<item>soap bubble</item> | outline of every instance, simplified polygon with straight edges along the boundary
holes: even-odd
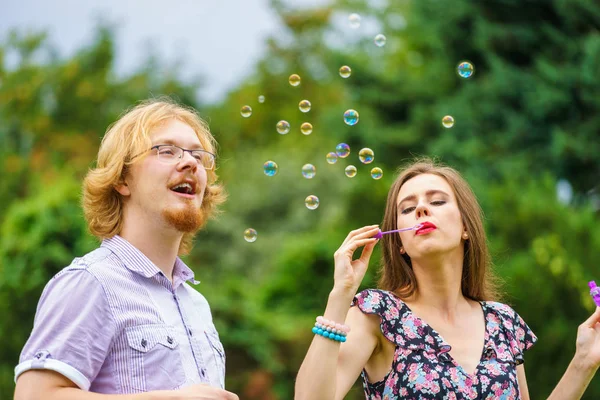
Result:
[[[310,164],[305,164],[302,168],[302,175],[307,179],[312,179],[316,174],[316,169],[314,165]]]
[[[241,109],[241,115],[246,118],[251,116],[252,114],[252,108],[248,105],[244,105]]]
[[[383,172],[381,168],[377,167],[376,167],[372,169],[371,170],[371,177],[376,180],[381,179],[383,175]]]
[[[335,164],[337,161],[338,157],[336,153],[334,152],[329,152],[326,157],[327,162],[330,164]]]
[[[312,124],[306,122],[301,125],[301,132],[305,135],[309,135],[312,133],[313,129],[313,128]]]
[[[295,87],[301,84],[301,80],[300,76],[296,74],[292,74],[289,78],[289,83],[290,85]]]
[[[244,231],[244,238],[247,242],[251,243],[256,241],[257,237],[257,232],[256,230],[252,228],[249,228]]]
[[[282,120],[277,123],[276,128],[278,132],[279,133],[283,135],[288,133],[290,129],[290,123],[284,120]]]
[[[474,73],[474,67],[470,62],[466,61],[463,61],[458,64],[457,68],[457,72],[459,76],[466,79],[466,78],[470,78]]]
[[[340,66],[339,73],[342,78],[346,78],[350,77],[351,73],[351,68],[348,66],[345,65],[341,67]]]
[[[345,168],[345,173],[347,177],[352,178],[356,176],[357,172],[356,166],[350,165]]]
[[[454,119],[452,116],[448,115],[442,118],[442,125],[446,128],[450,128],[454,126]]]
[[[313,195],[310,195],[306,197],[305,202],[306,207],[311,210],[315,210],[319,205],[319,200],[317,196]]]
[[[336,146],[336,154],[341,158],[347,158],[350,153],[350,146],[344,143],[341,143]]]
[[[299,107],[300,111],[301,111],[305,113],[311,110],[311,105],[310,101],[306,100],[302,100],[301,102],[300,100]]]
[[[351,28],[356,29],[359,27],[360,27],[361,19],[360,15],[356,13],[351,13],[348,18]]]
[[[263,167],[265,175],[269,176],[273,176],[277,173],[278,169],[278,168],[277,164],[273,161],[268,161],[264,163]]]
[[[379,47],[383,47],[386,43],[386,36],[382,34],[379,34],[375,36],[374,41],[375,45]]]
[[[258,98],[258,102],[262,104],[262,102],[263,104],[265,100],[265,96],[263,95],[259,95]]]
[[[352,126],[357,124],[359,120],[359,115],[357,111],[352,109],[348,109],[344,114],[344,122],[348,125]]]
[[[374,161],[374,153],[372,149],[368,148],[364,148],[359,151],[359,157],[360,161],[364,164],[368,164]]]

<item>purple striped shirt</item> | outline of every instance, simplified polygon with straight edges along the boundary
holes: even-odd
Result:
[[[225,353],[214,325],[208,303],[204,297],[187,283],[199,284],[194,279],[194,273],[178,257],[175,262],[172,284],[164,275],[145,255],[124,239],[118,236],[102,241],[101,247],[72,262],[48,282],[38,304],[32,332],[22,351],[19,363],[15,370],[15,381],[20,374],[31,369],[49,369],[60,373],[83,389],[98,393],[119,394],[175,389],[198,383],[224,388],[225,366]]]

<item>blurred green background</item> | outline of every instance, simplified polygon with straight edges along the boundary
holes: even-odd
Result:
[[[185,259],[203,283],[197,287],[207,297],[227,353],[227,388],[246,400],[292,399],[294,378],[312,337],[313,317],[322,314],[332,282],[333,255],[350,229],[381,222],[386,195],[398,166],[415,155],[434,156],[460,170],[472,185],[487,216],[485,221],[496,269],[505,281],[506,299],[538,335],[538,344],[525,355],[531,399],[545,399],[558,381],[573,356],[577,326],[594,311],[586,282],[600,277],[600,5],[594,0],[403,0],[385,1],[339,0],[320,7],[297,10],[279,1],[271,0],[271,8],[285,26],[285,35],[274,35],[266,41],[267,50],[250,75],[221,101],[208,104],[197,100],[199,84],[182,78],[177,68],[167,68],[155,54],[137,71],[122,77],[115,72],[116,41],[112,25],[99,23],[92,41],[67,58],[56,55],[49,32],[16,29],[0,42],[0,338],[0,399],[12,398],[13,370],[31,328],[40,293],[49,278],[77,257],[99,245],[87,232],[80,207],[81,179],[92,165],[105,128],[129,106],[150,96],[169,95],[200,110],[220,144],[218,172],[230,196],[222,215],[198,235],[193,253]],[[377,24],[388,39],[385,47],[376,47],[372,37],[347,36],[349,13],[360,13],[363,23]],[[324,158],[340,141],[350,144],[351,155],[330,166]],[[469,80],[458,77],[456,67],[461,60],[470,60],[477,70]],[[375,286],[380,255],[376,250],[363,287]],[[375,162],[362,165],[356,153],[365,146],[375,150]],[[345,125],[341,115],[351,107],[361,114],[356,126]],[[600,399],[600,377],[596,376],[583,398]],[[275,177],[266,177],[261,166],[267,159],[279,163]],[[302,177],[301,168],[306,162],[315,165],[318,173],[311,181]],[[302,203],[310,193],[320,197],[320,206],[312,212]],[[279,120],[288,120],[292,128],[286,136],[274,129]],[[255,228],[259,237],[253,244],[244,241],[243,230]],[[298,111],[299,100],[310,99],[313,108],[307,114]],[[303,78],[300,87],[289,86],[287,77],[294,72]],[[443,115],[452,115],[456,122],[449,130],[440,125]],[[373,180],[368,171],[375,166],[384,169],[383,179]],[[345,166],[356,165],[359,174],[351,180],[344,175]],[[311,122],[315,128],[310,136],[300,133],[300,123]],[[364,399],[359,382],[346,399]],[[352,67],[351,77],[344,79],[337,73],[342,64]],[[239,108],[250,104],[253,114],[243,119]],[[17,62],[6,63],[7,55],[16,56]]]

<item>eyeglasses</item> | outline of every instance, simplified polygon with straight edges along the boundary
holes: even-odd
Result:
[[[189,152],[196,161],[206,170],[212,170],[215,166],[215,155],[207,151],[199,149],[197,150],[188,150],[175,145],[166,145],[156,145],[150,148],[148,151],[156,150],[157,157],[160,162],[167,164],[177,164],[183,157],[185,152]]]

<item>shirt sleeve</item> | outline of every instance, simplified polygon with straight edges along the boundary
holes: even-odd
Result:
[[[531,348],[537,341],[537,337],[523,319],[518,313],[514,312],[515,317],[513,322],[515,346],[516,350],[516,361],[518,365],[524,363],[524,352]]]
[[[37,308],[33,329],[20,355],[19,363],[15,369],[15,383],[20,374],[31,369],[44,369],[56,371],[72,381],[83,390],[89,390],[91,383],[95,378],[103,365],[115,335],[115,322],[102,285],[91,273],[84,269],[76,268],[64,270],[51,279],[44,289]]]

